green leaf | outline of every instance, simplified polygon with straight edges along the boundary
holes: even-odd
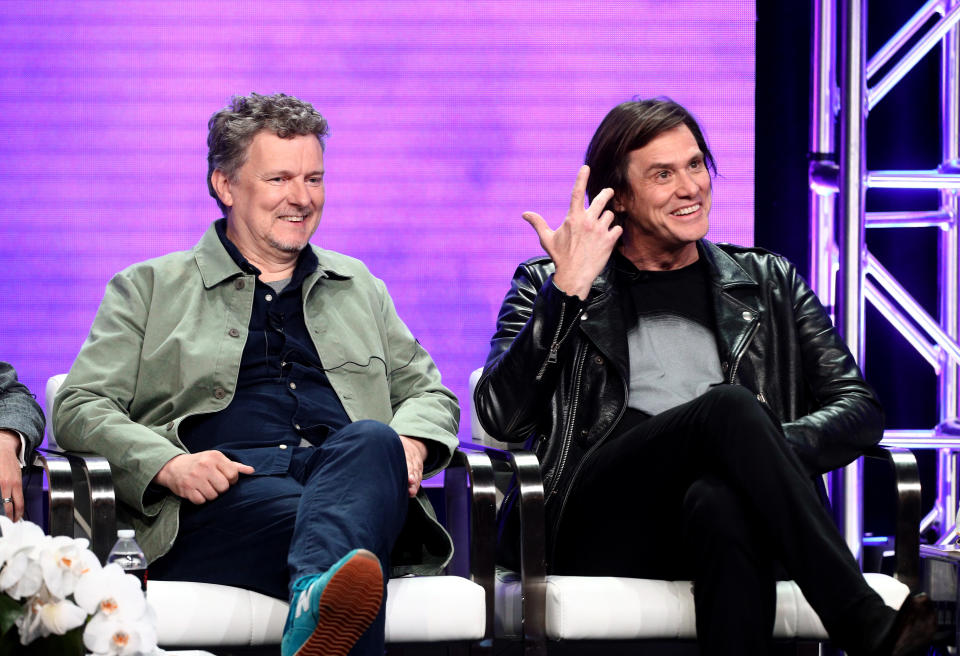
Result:
[[[0,594],[0,635],[5,635],[14,624],[15,620],[23,613],[24,609],[21,603],[13,599],[8,594]]]

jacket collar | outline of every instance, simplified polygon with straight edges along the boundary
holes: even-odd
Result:
[[[697,241],[697,248],[707,267],[708,274],[713,282],[724,289],[743,286],[758,286],[758,284],[732,257],[713,243],[705,239]]]
[[[759,285],[733,257],[708,240],[703,239],[697,242],[697,248],[706,266],[707,274],[712,284],[719,288],[719,292],[713,296],[716,324],[718,351],[722,362],[730,363],[745,349],[754,333],[754,325],[758,323],[758,300],[756,292]],[[581,328],[600,350],[605,353],[625,378],[628,374],[628,348],[626,342],[626,323],[622,315],[616,278],[617,272],[611,257],[601,274],[595,279],[587,306],[588,320],[581,322]],[[743,292],[728,293],[739,287]],[[744,313],[744,309],[750,311],[749,320]]]
[[[698,252],[705,262],[710,280],[719,286],[725,289],[744,286],[758,286],[758,284],[731,256],[709,240],[702,239],[697,242]],[[613,283],[614,273],[614,259],[612,255],[604,268],[594,281],[592,287],[594,293],[601,294],[608,290]]]
[[[225,281],[246,273],[228,252],[221,242],[216,230],[216,221],[210,225],[193,250],[194,254],[205,288],[209,289]],[[318,273],[320,278],[350,279],[352,275],[337,271],[329,262],[327,252],[312,245],[308,245],[317,257],[317,263],[312,273]]]

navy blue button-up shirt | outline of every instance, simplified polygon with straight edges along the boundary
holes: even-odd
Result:
[[[211,449],[230,450],[282,444],[299,445],[303,439],[318,445],[328,434],[348,425],[350,421],[325,372],[304,320],[301,289],[304,278],[317,269],[318,261],[311,248],[306,248],[301,253],[291,279],[281,292],[257,279],[247,340],[242,355],[236,391],[228,407],[219,412],[190,418],[182,423],[179,434],[185,445],[193,452]],[[247,260],[226,236],[226,222],[222,219],[216,223],[216,231],[225,249],[243,270],[258,276],[261,272]]]

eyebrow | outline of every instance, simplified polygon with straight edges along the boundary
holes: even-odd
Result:
[[[673,163],[659,162],[654,162],[645,171],[649,173],[662,169],[672,169],[676,167]],[[703,153],[698,151],[698,152],[692,155],[686,162],[688,163],[698,159],[702,160],[705,157]]]
[[[262,175],[268,178],[278,176],[292,176],[293,174],[291,171],[284,169],[278,170],[268,170],[263,172]],[[323,169],[319,169],[305,173],[305,177],[309,177],[319,175],[323,175],[326,171]]]

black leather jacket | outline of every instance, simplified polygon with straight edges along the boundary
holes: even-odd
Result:
[[[588,454],[605,440],[625,411],[628,391],[628,350],[615,269],[610,266],[595,280],[586,302],[562,292],[552,284],[553,262],[544,256],[520,264],[501,308],[485,369],[473,397],[480,421],[489,434],[502,441],[528,443],[541,460],[546,497],[547,545],[548,562],[570,490]],[[698,250],[706,264],[713,290],[718,352],[727,383],[747,386],[781,423],[785,436],[812,477],[844,465],[881,440],[883,419],[880,405],[818,299],[786,259],[758,248],[746,248],[700,240]],[[516,494],[508,494],[501,517],[501,560],[515,567],[516,515],[512,502]]]

